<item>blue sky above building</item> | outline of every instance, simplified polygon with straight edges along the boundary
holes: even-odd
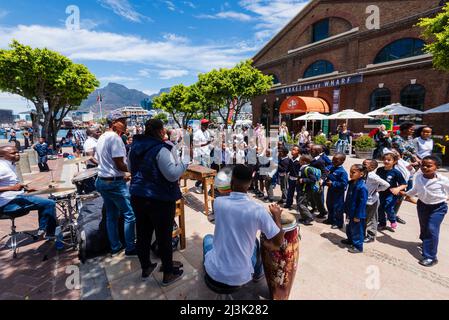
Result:
[[[7,48],[12,39],[16,39],[25,44],[35,47],[46,47],[64,54],[76,62],[85,64],[98,77],[102,87],[113,81],[149,94],[158,92],[160,88],[167,87],[180,83],[188,85],[195,82],[198,73],[210,71],[212,68],[229,67],[244,59],[251,58],[265,44],[307,4],[308,0],[240,0],[226,1],[204,0],[179,1],[155,0],[51,0],[44,1],[22,0],[0,2],[0,48]],[[19,108],[26,111],[26,101],[0,92],[0,108]],[[77,31],[66,27],[66,21],[70,15],[65,11],[71,4],[79,8],[80,27]]]

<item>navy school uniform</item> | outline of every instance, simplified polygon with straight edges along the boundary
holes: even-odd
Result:
[[[325,216],[328,214],[324,205],[324,197],[323,188],[321,187],[319,191],[311,194],[311,200],[314,207],[319,211],[320,215]],[[326,168],[325,160],[321,159],[324,154],[324,153],[317,158],[318,159],[313,159],[313,160],[310,165],[315,168],[319,169],[321,172],[321,178],[324,182],[327,178],[328,171]]]
[[[347,188],[348,184],[348,175],[342,165],[338,167],[332,167],[329,172],[327,179],[333,183],[328,189],[326,203],[329,215],[328,214],[328,218],[332,224],[342,228],[344,224],[344,216],[345,196],[345,192]]]
[[[293,199],[295,191],[298,193],[300,187],[297,182],[298,178],[300,174],[300,170],[301,166],[299,161],[299,157],[295,158],[297,159],[289,159],[288,174],[289,174],[288,183],[288,190],[287,194],[286,207],[290,207],[293,203]]]
[[[390,190],[391,188],[395,188],[401,185],[406,185],[407,183],[401,173],[396,169],[387,170],[383,167],[376,170],[376,174],[384,180],[390,184],[390,188],[385,191],[379,193],[379,207],[378,211],[379,215],[379,226],[385,227],[387,219],[392,223],[396,223],[396,213],[395,206],[399,198],[399,197],[392,194]]]
[[[288,172],[289,168],[290,160],[287,155],[287,157],[283,158],[279,158],[278,169],[279,185],[280,183],[282,194],[282,200],[286,200],[287,199],[288,185]]]
[[[366,206],[368,198],[368,191],[366,187],[365,182],[362,178],[357,181],[350,181],[346,197],[345,206],[345,211],[349,219],[349,223],[346,228],[346,232],[348,239],[352,244],[356,248],[360,251],[363,251],[364,235],[364,228],[366,216]],[[357,218],[361,221],[357,222],[354,222],[354,218]]]

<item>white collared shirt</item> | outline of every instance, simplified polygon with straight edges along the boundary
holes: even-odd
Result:
[[[415,177],[412,189],[406,193],[409,196],[417,196],[420,201],[426,204],[431,205],[438,204],[444,202],[446,202],[449,194],[449,179],[442,175],[437,173],[435,179],[429,179],[425,178],[421,170]]]
[[[0,159],[0,187],[6,187],[15,185],[20,183],[16,171],[16,165],[10,161],[2,159]],[[6,205],[15,198],[19,195],[23,194],[25,191],[6,191],[0,193],[0,208]]]
[[[368,191],[368,199],[367,203],[368,205],[372,205],[376,203],[379,199],[379,192],[385,191],[386,190],[390,188],[390,184],[386,181],[384,180],[374,172],[369,172],[368,175],[366,182],[366,186]]]
[[[258,231],[262,232],[266,235],[267,239],[272,239],[281,231],[267,210],[261,205],[251,200],[247,194],[241,193],[233,192],[227,197],[220,197],[216,199],[214,203],[215,223],[215,229],[213,245],[213,249],[206,254],[205,259],[205,268],[208,275],[216,281],[232,286],[239,286],[248,283],[252,278],[254,271],[251,260],[255,247],[255,243]]]

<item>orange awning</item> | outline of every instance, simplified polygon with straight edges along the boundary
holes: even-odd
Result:
[[[280,109],[280,114],[303,114],[311,112],[317,112],[325,114],[329,113],[330,108],[326,101],[320,98],[308,97],[296,96],[292,96],[283,102]]]

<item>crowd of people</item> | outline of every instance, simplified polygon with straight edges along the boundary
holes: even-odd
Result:
[[[204,237],[204,260],[206,273],[213,281],[230,286],[239,286],[253,279],[260,279],[263,274],[260,259],[260,245],[257,239],[257,232],[262,231],[274,249],[280,247],[283,237],[281,218],[282,208],[292,210],[295,199],[297,222],[310,227],[315,221],[327,224],[333,229],[346,229],[347,239],[342,241],[351,253],[362,253],[365,244],[375,241],[379,230],[398,231],[398,223],[407,223],[397,215],[403,199],[417,203],[418,218],[421,230],[420,237],[423,243],[421,265],[430,266],[437,264],[437,251],[440,226],[447,211],[446,201],[449,194],[449,179],[437,172],[442,162],[431,154],[430,138],[432,134],[431,128],[425,126],[419,129],[419,137],[413,138],[415,132],[413,123],[404,123],[396,136],[379,129],[378,136],[384,136],[380,153],[382,165],[375,158],[367,159],[361,164],[352,165],[348,173],[345,169],[347,142],[351,134],[344,123],[338,128],[340,146],[331,159],[322,145],[313,144],[310,135],[304,127],[298,135],[297,144],[286,145],[287,128],[283,123],[278,137],[267,137],[264,126],[244,127],[236,131],[223,129],[209,130],[209,120],[203,119],[200,128],[193,132],[165,128],[162,121],[153,119],[131,133],[127,128],[127,119],[119,111],[108,115],[108,127],[104,133],[97,127],[88,128],[85,138],[73,133],[66,140],[83,141],[81,149],[84,154],[92,157],[88,164],[89,168],[98,167],[97,190],[103,198],[106,211],[106,226],[112,254],[116,255],[124,250],[126,256],[138,256],[142,270],[142,278],[147,279],[158,266],[150,259],[151,241],[155,232],[158,252],[162,262],[163,286],[169,286],[183,276],[182,262],[173,261],[172,234],[177,201],[183,197],[178,182],[190,164],[194,163],[217,170],[231,169],[230,195],[217,198],[214,205],[215,234]],[[17,150],[10,145],[0,148],[1,166],[0,185],[2,209],[23,202],[21,195],[26,187],[18,183],[11,172]],[[30,197],[33,206],[41,211],[40,229],[46,229],[50,238],[54,233],[54,208],[48,203],[43,204]],[[260,204],[248,197],[248,192],[270,203],[269,212]],[[124,217],[124,244],[119,238],[119,216]],[[45,141],[41,139],[35,150],[45,150]],[[274,197],[274,190],[279,187],[282,194],[279,200]],[[201,182],[196,182],[196,191],[201,192]]]

